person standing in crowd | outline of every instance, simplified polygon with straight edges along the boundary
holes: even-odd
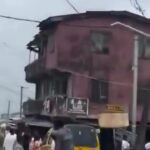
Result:
[[[145,150],[150,150],[150,142],[147,142],[145,145]]]
[[[11,127],[7,126],[6,125],[5,136],[8,134],[10,134],[10,128]]]
[[[122,150],[130,150],[130,144],[127,140],[127,138],[128,137],[124,136],[122,142]]]
[[[5,124],[1,124],[0,129],[0,150],[4,149],[3,148],[3,145],[5,136],[5,132],[6,126]]]
[[[52,138],[51,146],[51,150],[55,150],[55,140]]]
[[[55,150],[55,141],[51,135],[54,129],[52,127],[48,132],[48,136],[46,140],[48,139],[50,140],[45,142],[48,142],[45,144],[50,144],[51,150]]]
[[[13,146],[13,150],[25,150],[22,145],[22,138],[20,134],[18,132],[16,141]]]
[[[55,150],[55,142],[51,135],[51,134],[53,130],[53,128],[50,128],[44,137],[42,143],[42,150],[48,149],[49,150]]]
[[[51,150],[55,150],[55,140],[54,139],[50,134],[51,138]],[[52,133],[54,129],[52,127],[51,132]]]
[[[13,150],[13,147],[16,140],[16,134],[15,134],[13,129],[11,127],[10,129],[10,133],[8,132],[5,137],[3,146],[5,150]]]
[[[30,136],[28,127],[26,127],[25,130],[25,132],[22,132],[22,134],[21,139],[22,137],[22,142],[24,150],[29,150]]]
[[[34,146],[34,137],[31,137],[29,144],[29,150],[33,150]]]
[[[42,140],[39,135],[37,131],[35,131],[34,135],[35,136],[31,138],[31,141],[29,146],[29,150],[41,150],[42,142]]]
[[[69,150],[73,150],[74,148],[73,141],[73,137],[72,133],[69,129],[65,128],[64,127],[64,123],[62,121],[58,121],[58,120],[54,122],[54,129],[51,134],[52,137],[55,141],[56,146],[55,144],[55,150],[60,150],[64,149],[65,150],[65,149]]]

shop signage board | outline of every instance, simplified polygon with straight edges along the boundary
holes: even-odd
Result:
[[[99,114],[98,119],[99,126],[105,128],[113,128],[111,129],[117,128],[121,128],[128,127],[129,125],[129,116],[124,107],[125,106],[117,105],[108,104],[108,106],[107,104],[103,112]]]
[[[119,105],[106,105],[106,111],[112,113],[124,113],[125,111],[123,106]]]

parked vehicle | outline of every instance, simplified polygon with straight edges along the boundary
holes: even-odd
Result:
[[[99,140],[98,135],[95,128],[87,125],[79,124],[68,124],[63,127],[69,128],[72,132],[73,136],[74,147],[74,150],[100,150],[100,144]]]
[[[100,148],[100,144],[99,140],[98,135],[95,128],[87,125],[79,124],[67,124],[63,127],[66,128],[70,129],[73,136],[73,138],[74,150],[101,150]],[[47,134],[44,141],[42,148],[42,150],[46,150],[51,149],[52,140],[51,136],[52,130],[50,129],[47,133]]]

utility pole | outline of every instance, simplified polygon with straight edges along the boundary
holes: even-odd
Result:
[[[23,97],[23,91],[24,87],[22,85],[20,88],[20,119],[22,116],[22,109]]]
[[[138,59],[139,47],[138,42],[139,44],[139,36],[137,35],[135,35],[134,40],[134,46],[133,61],[133,93],[132,108],[132,132],[135,136],[136,134],[136,126],[137,110],[137,96],[138,80]],[[133,146],[135,146],[135,142],[133,139]]]
[[[150,34],[147,33],[143,31],[133,27],[127,24],[120,22],[115,22],[109,25],[114,26],[119,25],[121,26],[137,33],[134,38],[134,53],[133,57],[134,55],[133,66],[133,95],[132,104],[132,108],[131,113],[132,111],[132,116],[131,120],[132,122],[131,126],[132,128],[132,132],[135,136],[136,132],[136,124],[137,108],[137,96],[138,80],[138,63],[139,47],[138,45],[139,41],[139,36],[137,35],[141,35],[147,38],[150,38]],[[135,141],[133,140],[132,146],[135,146]],[[147,119],[143,119],[144,121]]]
[[[10,99],[8,102],[8,109],[7,114],[9,120],[10,114]]]

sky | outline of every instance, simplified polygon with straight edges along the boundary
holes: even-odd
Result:
[[[1,50],[0,59],[0,114],[7,112],[8,103],[9,99],[11,103],[10,112],[15,112],[19,111],[20,99],[20,86],[25,86],[24,92],[24,96],[23,101],[26,101],[28,97],[34,98],[34,85],[30,84],[25,81],[25,75],[24,68],[29,62],[29,53],[27,49],[26,50],[26,45],[29,41],[33,39],[33,37],[38,31],[37,23],[32,23],[28,22],[18,21],[0,18],[0,52]],[[0,15],[4,15],[16,17],[32,19],[40,21],[48,17],[53,16],[65,14],[76,13],[68,4],[65,0],[0,0]],[[131,5],[130,0],[70,0],[71,3],[77,8],[79,12],[91,11],[112,10],[128,10],[135,13],[140,13]],[[146,17],[150,17],[150,9],[148,8],[150,5],[150,0],[138,0],[145,12]]]

